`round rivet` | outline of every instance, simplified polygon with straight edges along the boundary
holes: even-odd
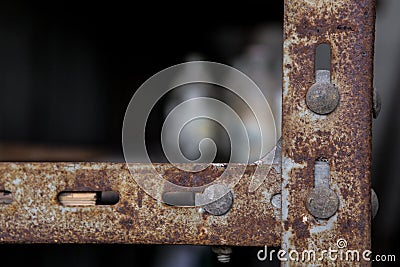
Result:
[[[216,216],[220,216],[226,214],[230,209],[233,203],[233,195],[229,188],[227,186],[220,184],[215,184],[206,188],[203,194],[204,196],[204,200],[210,203],[204,206],[204,210],[209,213]],[[218,199],[215,198],[221,195],[224,195]]]
[[[335,110],[338,105],[339,101],[339,94],[338,90],[335,86],[330,83],[324,82],[317,82],[310,87],[307,93],[306,98],[306,102],[309,109],[316,113],[321,115],[325,115],[330,113]]]
[[[321,187],[317,187],[310,190],[307,196],[305,205],[307,209],[314,217],[322,219],[327,219],[334,215],[337,211],[339,206],[339,199],[335,192],[329,188]]]

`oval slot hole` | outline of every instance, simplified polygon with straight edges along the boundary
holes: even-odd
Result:
[[[116,205],[119,201],[119,193],[115,191],[84,191],[86,192],[80,191],[64,191],[58,194],[58,201],[64,206],[85,206],[108,205]]]
[[[331,70],[331,49],[330,45],[326,43],[321,43],[323,44],[319,44],[316,48],[315,55],[315,71],[322,70]]]

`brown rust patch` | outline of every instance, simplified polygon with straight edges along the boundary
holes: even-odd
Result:
[[[204,239],[208,237],[208,232],[207,228],[203,227],[200,227],[199,232],[199,236],[198,234],[199,239]]]
[[[195,172],[184,172],[172,165],[171,164],[169,168],[165,168],[165,165],[156,164],[157,168],[166,180],[174,184],[187,187],[197,187],[202,186],[208,184],[212,182],[216,179],[221,176],[221,174],[225,171],[225,167],[218,167],[211,165],[205,169],[201,171]],[[195,166],[192,170],[196,170]]]

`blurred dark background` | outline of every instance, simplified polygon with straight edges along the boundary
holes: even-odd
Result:
[[[92,4],[81,1],[30,2],[25,1],[1,1],[0,6],[0,160],[100,160],[123,161],[121,145],[121,131],[124,112],[135,90],[147,79],[162,69],[185,61],[194,53],[204,59],[232,65],[246,65],[246,49],[263,38],[264,28],[281,31],[283,12],[283,1],[248,1],[243,3],[215,4],[203,2],[193,2],[177,5],[150,2],[145,5],[141,3],[96,2]],[[400,172],[397,168],[400,156],[399,129],[399,68],[400,20],[397,14],[400,10],[400,2],[395,0],[379,1],[377,20],[375,83],[382,96],[383,107],[379,118],[374,123],[374,152],[373,185],[380,199],[380,210],[373,224],[373,251],[382,254],[398,254],[400,216],[399,207]],[[151,266],[219,266],[209,248],[186,246],[92,245],[0,245],[0,262],[5,265],[56,266]],[[256,254],[259,248],[234,248],[231,265],[266,266],[257,261]],[[279,44],[281,39],[267,30],[272,38]],[[272,72],[275,79],[280,80],[280,73]],[[153,135],[149,141],[157,142],[158,135]],[[279,45],[272,53],[281,54]],[[163,113],[161,104],[155,113]],[[278,59],[276,66],[282,64]],[[155,121],[154,128],[160,123]]]

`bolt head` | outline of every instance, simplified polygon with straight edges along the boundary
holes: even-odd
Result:
[[[377,119],[376,118],[378,117],[381,110],[381,107],[382,103],[380,95],[376,88],[374,88],[373,93],[373,118]]]
[[[232,254],[232,248],[229,246],[213,246],[212,249],[213,252],[217,254],[225,255],[229,255]]]
[[[330,83],[324,82],[319,82],[312,85],[309,89],[306,96],[306,103],[310,110],[317,114],[324,115],[328,114],[334,111],[338,105],[340,99],[338,90],[335,86]]]
[[[310,190],[307,196],[306,201],[306,207],[309,212],[315,217],[321,219],[327,219],[334,215],[337,211],[339,206],[339,199],[335,192],[331,189],[323,187],[317,187]]]

